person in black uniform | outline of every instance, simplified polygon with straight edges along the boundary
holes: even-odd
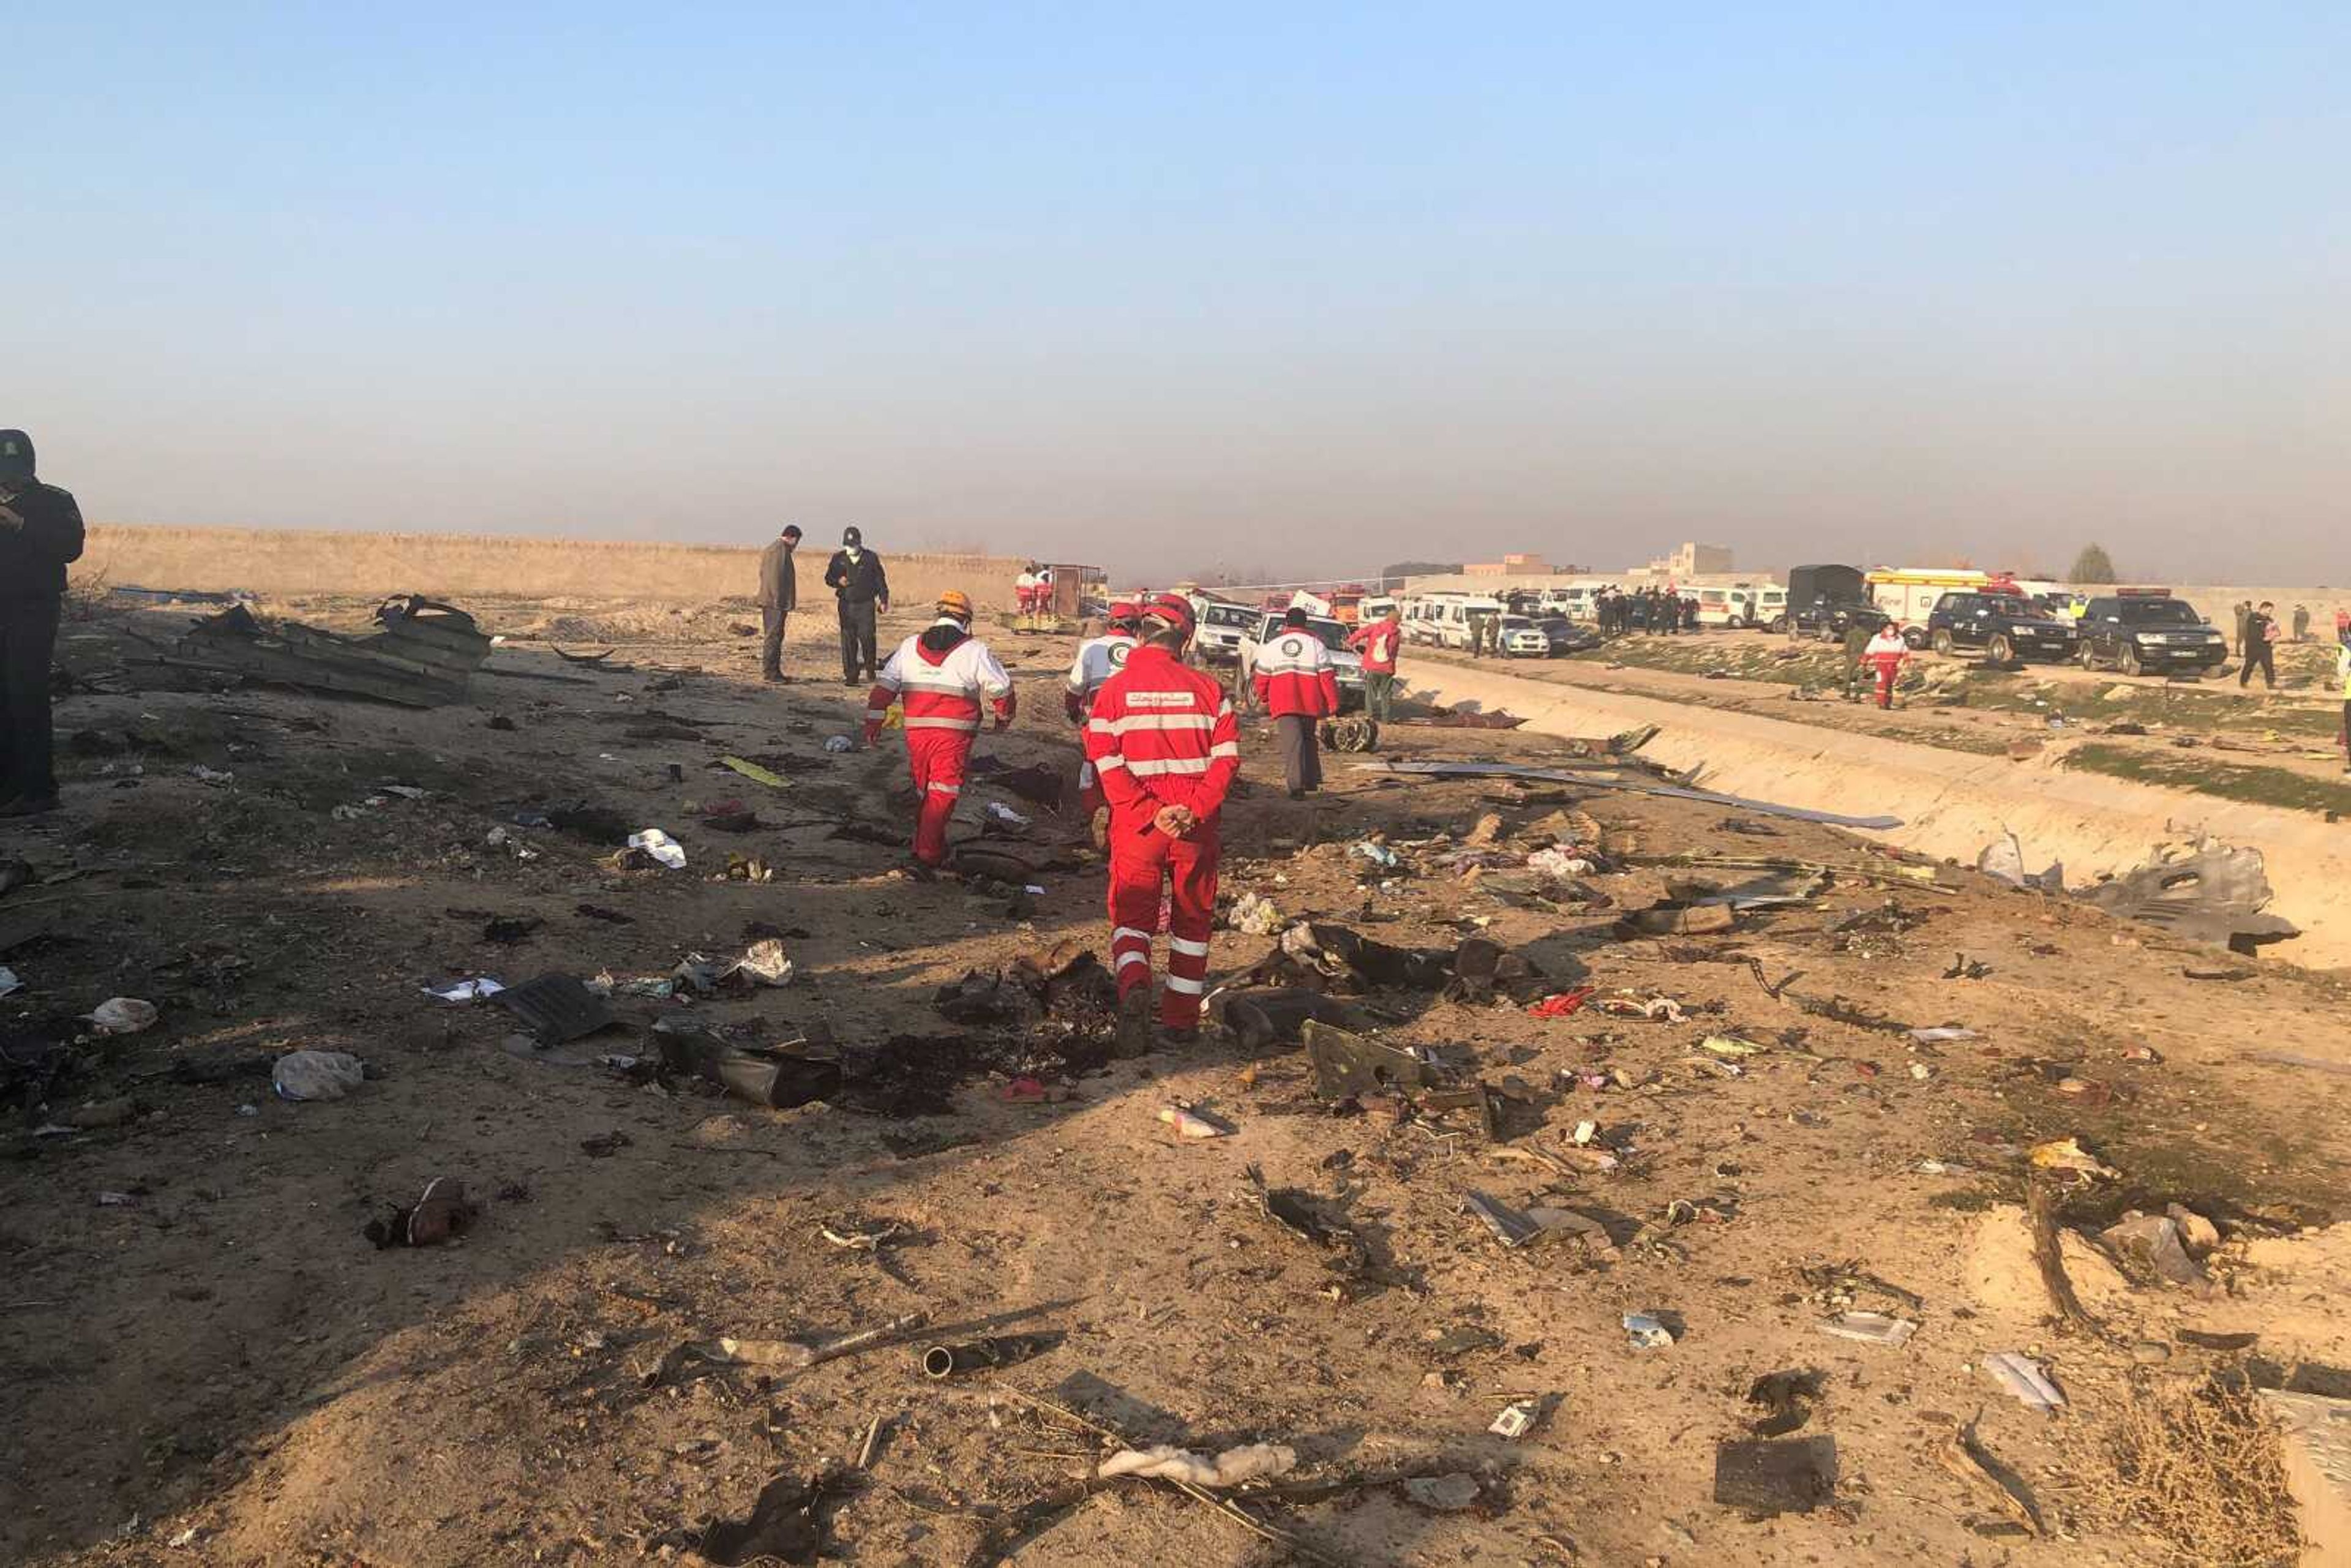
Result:
[[[826,570],[824,583],[837,593],[844,685],[853,686],[874,678],[878,671],[876,616],[888,611],[889,590],[881,558],[862,547],[861,529],[852,526],[844,529],[841,549],[835,553]]]
[[[82,554],[85,525],[71,494],[36,480],[34,444],[23,431],[0,430],[0,816],[25,817],[54,810],[58,803],[54,769],[49,675],[68,564]]]

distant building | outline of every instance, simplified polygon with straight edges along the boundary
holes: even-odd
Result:
[[[1707,574],[1729,573],[1735,570],[1732,550],[1729,547],[1685,541],[1667,556],[1649,562],[1643,574],[1680,579]]]
[[[1555,571],[1541,557],[1530,554],[1510,554],[1496,562],[1465,564],[1460,570],[1462,575],[1482,577],[1512,577],[1551,575]]]

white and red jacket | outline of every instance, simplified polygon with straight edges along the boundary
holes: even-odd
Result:
[[[1392,674],[1395,673],[1401,633],[1401,623],[1383,619],[1362,627],[1349,637],[1349,646],[1362,653],[1363,668],[1366,674]]]
[[[1340,708],[1340,694],[1334,667],[1326,646],[1313,632],[1301,629],[1281,630],[1258,648],[1253,664],[1253,688],[1258,698],[1275,717],[1300,716],[1318,718],[1337,714]]]
[[[1187,807],[1205,823],[1213,824],[1239,768],[1238,726],[1232,705],[1216,679],[1183,664],[1165,647],[1144,644],[1134,648],[1123,669],[1110,678],[1096,696],[1085,734],[1085,754],[1097,771],[1103,795],[1114,809],[1128,810],[1177,805]]]
[[[981,727],[983,700],[991,706],[999,726],[1011,722],[1017,703],[1009,675],[984,643],[971,637],[954,619],[943,617],[925,631],[903,642],[878,673],[865,715],[866,737],[871,745],[893,700],[902,700],[909,739],[924,730],[976,734]]]
[[[1084,722],[1097,693],[1112,675],[1123,667],[1137,640],[1130,632],[1115,631],[1083,642],[1078,649],[1066,683],[1065,706],[1072,722]]]

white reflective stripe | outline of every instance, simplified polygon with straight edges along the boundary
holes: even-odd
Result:
[[[1205,990],[1205,980],[1188,978],[1169,973],[1165,978],[1165,986],[1167,990],[1180,994],[1196,996],[1203,994]]]
[[[1112,721],[1100,718],[1089,718],[1086,727],[1090,733],[1109,734],[1115,733],[1112,726]]]
[[[1231,716],[1235,711],[1233,704],[1228,699],[1221,702],[1217,713],[1217,717]]]
[[[927,670],[909,672],[899,684],[905,688],[970,697],[975,694],[976,683],[949,674]]]
[[[1081,762],[1079,776],[1079,782],[1081,789],[1093,788],[1096,780],[1095,769],[1091,762]]]
[[[980,727],[978,719],[915,716],[907,718],[903,722],[908,730],[922,728],[956,730],[967,732],[977,732]]]
[[[1209,945],[1204,941],[1196,942],[1171,936],[1168,943],[1173,952],[1192,956],[1206,957],[1209,951]]]
[[[1167,774],[1202,774],[1208,770],[1210,761],[1206,757],[1188,758],[1135,759],[1127,762],[1126,766],[1136,777],[1151,777]]]
[[[1126,768],[1127,763],[1123,757],[1115,753],[1112,753],[1094,759],[1094,765],[1099,771],[1105,772],[1113,769]]]
[[[950,797],[958,797],[961,790],[961,785],[951,785],[934,782],[927,787],[931,793]]]
[[[1214,728],[1217,717],[1204,713],[1151,713],[1133,715],[1110,721],[1092,721],[1092,726],[1106,726],[1109,734],[1121,735],[1138,730],[1165,731],[1206,731]]]
[[[1147,946],[1153,938],[1151,933],[1135,928],[1122,926],[1114,927],[1112,936],[1112,942],[1113,946],[1123,940],[1130,939],[1141,942]]]
[[[1322,666],[1304,662],[1270,661],[1260,657],[1253,666],[1255,674],[1261,676],[1286,674],[1309,675],[1318,674]]]
[[[1228,757],[1238,758],[1238,744],[1234,742],[1218,742],[1211,747],[1210,755],[1211,758]]]
[[[1147,950],[1138,950],[1131,949],[1119,955],[1115,968],[1123,968],[1132,964],[1139,964],[1148,967],[1150,960]]]
[[[865,710],[865,718],[868,723],[879,723],[886,717],[889,709],[870,707]]]

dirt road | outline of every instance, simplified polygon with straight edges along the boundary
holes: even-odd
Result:
[[[1266,1563],[1279,1552],[1228,1513],[1153,1482],[1086,1485],[1098,1441],[1011,1391],[1040,1396],[1140,1443],[1289,1445],[1306,1491],[1249,1500],[1252,1518],[1339,1563],[2142,1563],[2164,1549],[2113,1509],[2102,1444],[2145,1386],[2192,1384],[2246,1360],[2189,1333],[2252,1333],[2262,1361],[2343,1364],[2346,1076],[2252,1060],[2262,1049],[2350,1065],[2338,984],[2266,962],[2241,979],[2228,957],[1963,874],[1924,884],[1854,837],[1669,800],[1463,782],[1411,784],[1344,768],[1308,803],[1259,787],[1230,808],[1226,889],[1397,946],[1444,950],[1482,934],[1541,971],[1494,1001],[1384,986],[1355,998],[1378,1033],[1491,1087],[1499,1142],[1473,1112],[1323,1100],[1296,1045],[1245,1052],[1228,1040],[1116,1064],[1084,1030],[944,1021],[935,993],[1055,939],[1104,944],[1100,881],[1074,826],[1040,818],[1029,837],[1066,852],[1032,912],[896,870],[893,753],[830,755],[862,698],[823,676],[829,646],[795,644],[784,689],[759,688],[739,608],[665,613],[499,604],[492,626],[515,634],[468,706],[418,714],[287,693],[129,690],[67,698],[68,811],[0,839],[39,879],[0,898],[0,956],[26,984],[0,1004],[12,1063],[66,1041],[47,1089],[14,1066],[0,1237],[0,1557],[36,1564],[449,1564],[676,1561],[779,1477],[841,1473],[818,1509],[830,1560],[885,1564]],[[2096,1332],[2054,1328],[2019,1214],[2028,1148],[2070,1135],[2116,1172],[2059,1194],[2068,1227],[2179,1200],[2220,1223],[2212,1293],[2132,1281],[2085,1241],[2065,1244]],[[698,1082],[600,1066],[684,1017],[761,1044],[828,1023],[861,1074],[837,1099],[770,1112]],[[1704,936],[1626,936],[1616,923],[1669,892],[1651,853],[1790,857],[1859,869]],[[617,977],[622,1026],[556,1051],[533,1051],[496,1007],[435,1002],[424,986],[552,971]],[[1813,1488],[1776,1519],[1716,1501],[1716,1450],[1761,1422],[1810,1447]],[[919,1338],[804,1369],[676,1364],[688,1342],[824,1338],[918,1312]],[[1024,716],[987,749],[1008,767],[1074,758],[1052,690],[1069,644],[1011,641]],[[790,988],[703,998],[626,994],[695,953],[725,958],[779,930],[798,969]],[[360,1229],[438,1175],[461,1178],[484,1212],[451,1244],[377,1251]],[[937,1383],[916,1362],[925,1342],[1035,1329],[1064,1337],[1019,1366]],[[273,1098],[268,1064],[295,1046],[354,1051],[377,1075],[332,1103]],[[529,824],[576,806],[678,837],[686,869],[611,869],[612,835]],[[1548,738],[1400,727],[1387,748],[1404,758],[1554,758]],[[1507,1248],[1465,1207],[1471,1196],[1584,1215],[1598,1230]],[[2046,1538],[1938,1458],[1979,1411],[1980,1448],[2017,1479]],[[2001,1351],[2032,1354],[2070,1401],[2056,1418],[2027,1412],[1981,1370]],[[1249,1167],[1356,1238],[1321,1247],[1267,1218]],[[67,664],[140,682],[121,625],[78,626]],[[156,1002],[154,1029],[107,1040],[72,1021],[113,995]],[[1918,1325],[1893,1348],[1831,1337],[1821,1323],[1853,1308]],[[618,643],[627,674],[561,667],[533,638]],[[1530,894],[1520,862],[1561,841],[1593,868]],[[1274,952],[1274,938],[1220,932],[1211,962],[1226,982]],[[1178,1142],[1155,1113],[1178,1099],[1228,1121],[1230,1136]],[[762,758],[789,780],[773,792],[713,765],[722,754]],[[691,808],[732,795],[761,821],[725,833]],[[1782,1372],[1802,1389],[1776,1420],[1747,1395]],[[1680,1019],[1614,1017],[1600,1003],[1659,997]],[[1587,986],[1581,1011],[1539,1019],[1528,1002]],[[965,796],[970,833],[994,801],[1034,810],[983,783]],[[1625,1314],[1654,1314],[1673,1343],[1635,1347]],[[1538,1423],[1517,1439],[1488,1428],[1521,1398]],[[730,854],[764,860],[774,882],[726,881]],[[1415,1501],[1395,1474],[1468,1477]],[[1265,778],[1270,740],[1249,727],[1247,776]]]

